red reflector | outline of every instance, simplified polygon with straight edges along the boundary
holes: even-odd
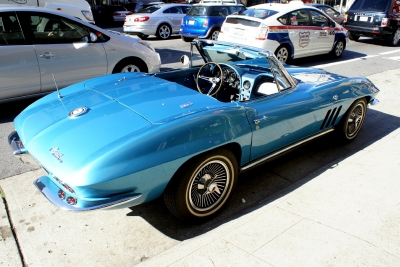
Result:
[[[65,192],[64,192],[61,190],[58,191],[58,196],[62,199],[66,198],[65,197]]]
[[[57,10],[63,10],[61,8],[57,8]]]
[[[149,20],[149,17],[147,16],[143,17],[136,18],[135,17],[134,22],[143,22]]]
[[[205,20],[203,23],[203,27],[207,27],[208,25],[208,20]]]
[[[75,205],[77,202],[78,201],[74,198],[70,196],[71,197],[68,197],[66,201],[67,201],[67,203],[71,205]]]

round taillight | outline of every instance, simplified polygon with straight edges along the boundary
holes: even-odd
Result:
[[[58,191],[58,195],[61,199],[65,199],[65,192],[64,192],[61,190]]]
[[[77,204],[77,200],[74,198],[70,196],[66,199],[66,202],[71,205],[76,205]]]

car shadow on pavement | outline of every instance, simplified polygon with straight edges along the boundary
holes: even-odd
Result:
[[[31,99],[17,100],[19,101],[8,102],[1,104],[0,105],[1,108],[0,123],[5,123],[12,122],[18,114],[22,112],[25,108],[35,101],[39,99],[40,98],[29,98]]]
[[[231,199],[223,209],[214,217],[202,223],[185,223],[176,218],[168,211],[161,198],[154,201],[130,208],[130,212],[126,216],[140,216],[159,231],[172,239],[183,241],[201,235],[226,223],[265,206],[300,187],[324,172],[334,167],[344,159],[364,149],[400,127],[400,118],[395,116],[369,109],[363,127],[357,138],[352,143],[344,144],[334,139],[334,134],[327,135],[306,144],[251,170],[241,174]]]

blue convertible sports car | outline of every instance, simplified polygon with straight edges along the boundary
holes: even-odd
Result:
[[[353,140],[359,132],[365,118],[367,105],[379,103],[376,96],[379,91],[367,78],[350,78],[336,75],[323,70],[282,65],[271,52],[217,41],[199,40],[192,43],[192,51],[197,48],[205,64],[196,67],[188,57],[183,57],[183,62],[188,62],[189,68],[161,73],[125,73],[102,76],[73,85],[46,96],[27,107],[14,121],[16,131],[10,134],[9,142],[15,154],[29,152],[41,165],[48,175],[35,180],[34,184],[51,202],[63,209],[78,211],[119,208],[137,205],[163,196],[167,207],[176,216],[184,220],[207,218],[221,209],[226,203],[234,188],[239,173],[312,139],[334,131],[337,137],[349,141]]]

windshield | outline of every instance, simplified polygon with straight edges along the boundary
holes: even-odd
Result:
[[[240,15],[242,15],[263,19],[264,19],[273,15],[279,12],[273,10],[263,9],[250,8],[246,10]]]
[[[205,6],[192,6],[192,7],[187,14],[187,15],[194,16],[205,16],[207,13],[207,7]]]
[[[389,5],[391,1],[383,0],[356,0],[350,9],[353,10],[373,11],[381,12],[385,12],[386,8],[387,10],[387,5]]]
[[[253,59],[262,59],[263,64],[269,63],[265,59],[265,55],[260,54],[261,49],[256,48],[252,49],[248,47],[244,48],[242,46],[221,42],[216,42],[199,40],[199,44],[205,55],[208,61],[223,63],[235,62]],[[264,51],[267,53],[271,53],[270,51]]]
[[[150,6],[143,9],[138,12],[139,13],[152,13],[156,11],[162,7],[155,5],[151,6]]]

